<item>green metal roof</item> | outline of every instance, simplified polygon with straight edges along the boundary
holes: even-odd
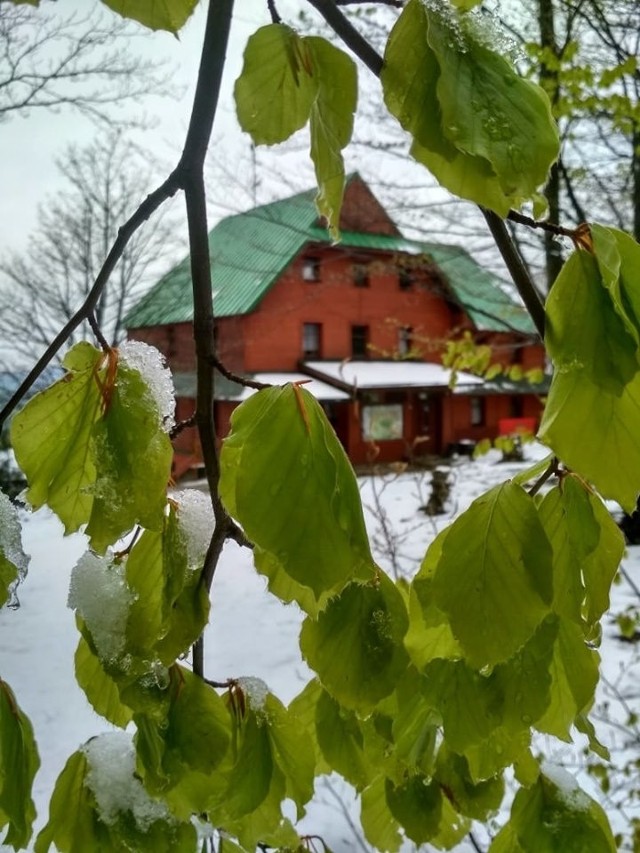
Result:
[[[208,236],[212,265],[212,284],[215,316],[222,317],[246,314],[252,311],[284,270],[308,243],[331,243],[327,231],[319,225],[314,201],[315,189],[220,220]],[[355,232],[342,232],[340,246],[428,256],[441,271],[455,299],[469,316],[479,330],[500,331],[514,329],[527,334],[536,334],[528,313],[505,293],[498,278],[478,265],[463,248],[415,241],[396,236]],[[165,275],[127,314],[124,321],[127,329],[191,321],[193,312],[189,260],[188,256]]]

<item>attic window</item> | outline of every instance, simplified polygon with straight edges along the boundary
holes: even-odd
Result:
[[[353,279],[356,287],[370,287],[369,272],[367,264],[361,263],[355,263],[353,266]]]
[[[303,326],[302,342],[303,358],[307,359],[312,358],[317,358],[321,357],[322,326],[320,323],[304,323]]]
[[[411,273],[409,270],[400,268],[399,273],[399,288],[404,291],[412,289],[413,283],[413,278]]]
[[[320,259],[316,257],[303,258],[302,267],[302,277],[305,282],[316,282],[320,280]]]

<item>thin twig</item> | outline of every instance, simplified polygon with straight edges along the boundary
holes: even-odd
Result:
[[[273,23],[278,24],[282,23],[282,19],[277,10],[275,4],[274,0],[267,0],[267,6]]]
[[[103,334],[98,323],[94,312],[92,311],[87,318],[96,338],[104,352],[107,352],[110,348],[110,347]]]
[[[244,377],[234,373],[227,368],[214,353],[211,357],[211,363],[225,378],[239,385],[259,390],[263,390],[274,386],[269,383],[265,383]]]
[[[542,474],[534,483],[528,491],[529,496],[534,497],[546,482],[558,471],[558,460],[555,456],[549,464],[547,468]]]
[[[536,220],[515,210],[510,210],[507,217],[511,221],[521,224],[533,229],[539,229],[558,236],[566,236],[573,240],[575,239],[576,235],[575,229],[568,228],[545,220]]]
[[[178,435],[184,430],[191,427],[195,426],[195,412],[187,418],[180,421],[176,423],[170,431],[169,434],[170,439],[174,439]]]

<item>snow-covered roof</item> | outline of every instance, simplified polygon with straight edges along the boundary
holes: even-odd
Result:
[[[337,383],[345,387],[353,387],[360,389],[420,388],[445,388],[449,386],[452,372],[438,363],[407,361],[307,361],[301,367],[320,379]],[[457,373],[457,386],[480,386],[484,383],[481,378],[465,373]]]
[[[312,378],[302,373],[288,373],[280,372],[274,373],[266,372],[252,375],[252,380],[270,385],[283,385],[287,383],[293,383],[300,382],[304,383],[304,388],[320,401],[337,401],[349,399],[349,394],[323,381]],[[234,400],[243,401],[256,392],[253,388],[243,387],[240,394]]]

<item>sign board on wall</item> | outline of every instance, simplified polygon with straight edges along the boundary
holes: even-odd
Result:
[[[403,408],[401,404],[392,404],[388,405],[370,405],[362,407],[362,432],[364,440],[373,441],[397,440],[403,438]]]

